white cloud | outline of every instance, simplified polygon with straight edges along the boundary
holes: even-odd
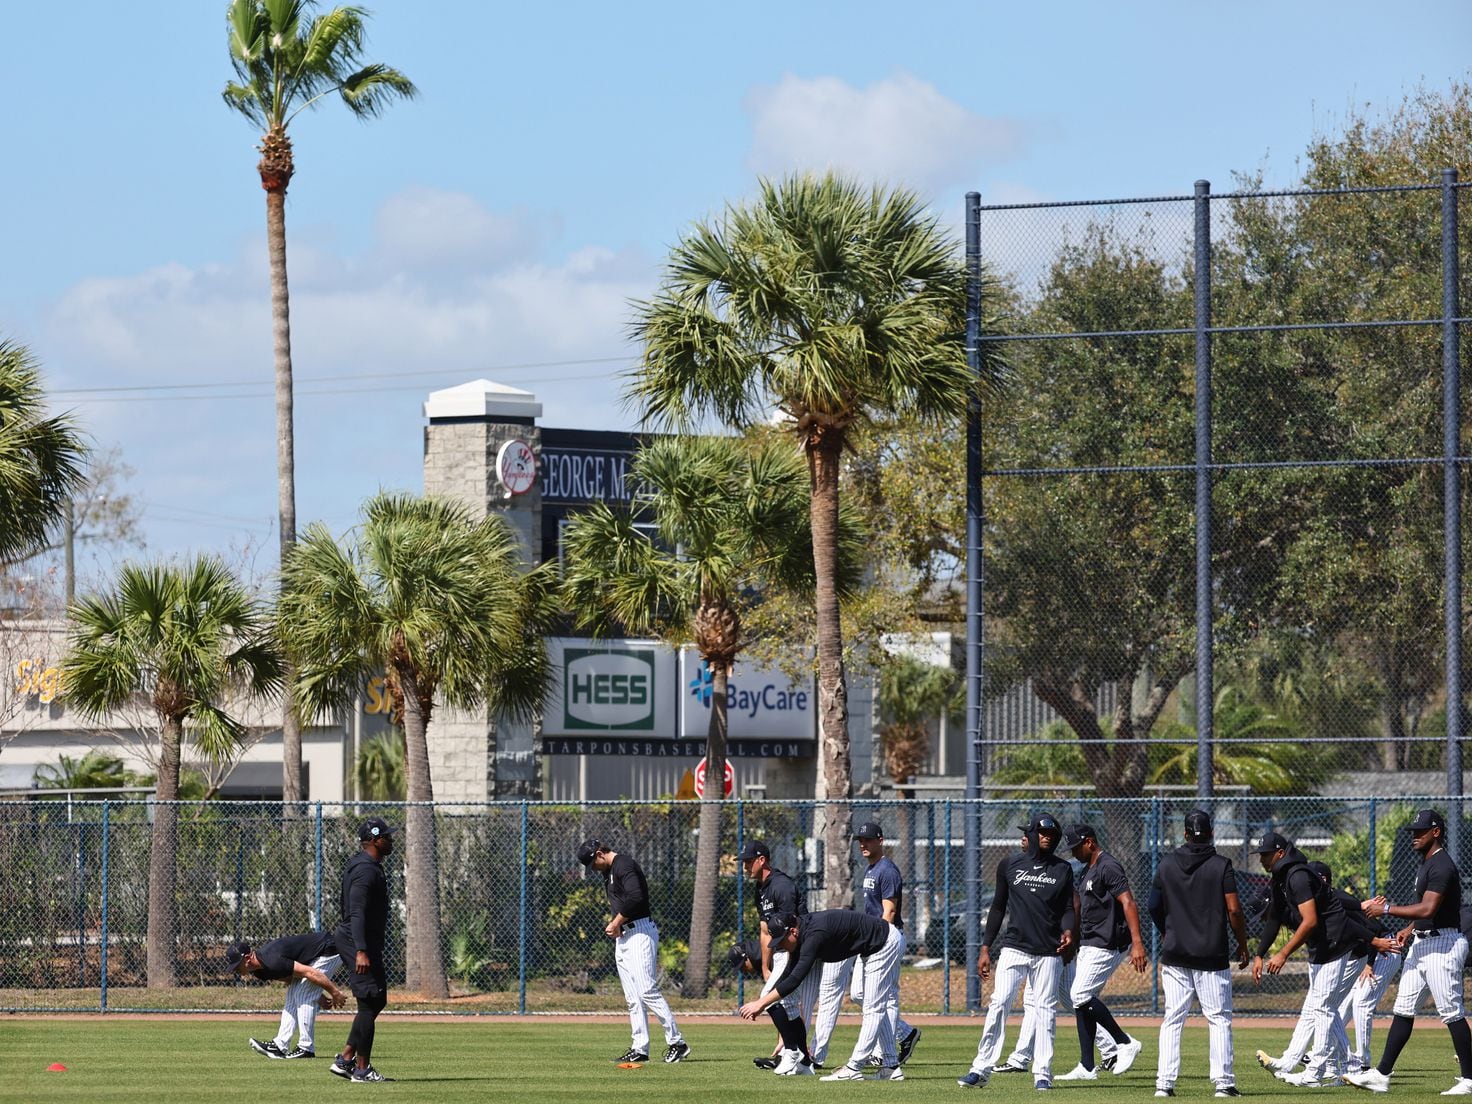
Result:
[[[753,138],[747,161],[750,169],[767,176],[795,170],[839,169],[893,185],[904,184],[928,193],[965,185],[987,165],[1011,158],[1021,146],[1022,134],[1016,122],[979,115],[943,95],[934,85],[903,72],[860,89],[836,77],[802,78],[787,74],[774,86],[756,88],[747,96],[746,107],[752,118]]]

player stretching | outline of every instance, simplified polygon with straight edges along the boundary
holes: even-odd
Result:
[[[380,1075],[370,1063],[376,1019],[387,1002],[385,940],[389,906],[387,882],[381,863],[394,849],[394,830],[380,817],[366,819],[359,827],[360,851],[349,860],[342,873],[340,905],[342,919],[332,938],[339,952],[353,964],[348,976],[349,986],[357,1000],[357,1010],[345,1046],[328,1071],[358,1083],[376,1083],[391,1080]]]
[[[1050,1089],[1059,975],[1063,967],[1059,955],[1073,946],[1075,920],[1073,876],[1071,865],[1054,853],[1062,833],[1054,816],[1035,812],[1027,827],[1033,849],[1004,859],[997,866],[997,883],[977,965],[977,972],[984,981],[992,975],[991,947],[1001,934],[1001,948],[985,1024],[971,1068],[957,1083],[969,1089],[986,1085],[1001,1056],[1008,1006],[1024,981],[1034,990],[1037,1003],[1034,1074],[1036,1088]],[[1010,922],[1002,935],[1004,917]]]
[[[753,883],[760,925],[759,971],[764,980],[761,996],[771,990],[788,967],[789,953],[773,947],[767,924],[769,917],[791,915],[804,916],[807,912],[802,892],[792,878],[772,865],[769,846],[759,839],[746,842],[739,856],[746,878]],[[815,971],[797,991],[767,1010],[782,1039],[782,1046],[775,1058],[756,1058],[758,1068],[771,1069],[783,1076],[812,1075],[815,1064],[806,1044],[805,1021],[811,1017],[819,985],[819,977]],[[788,1046],[789,1041],[800,1041],[800,1046]]]
[[[612,917],[604,933],[615,941],[615,963],[628,1007],[632,1033],[631,1048],[616,1060],[620,1062],[647,1062],[649,1055],[648,1015],[652,1010],[662,1025],[667,1045],[662,1059],[667,1063],[679,1062],[689,1055],[691,1048],[684,1041],[673,1014],[657,983],[658,929],[651,917],[647,884],[642,868],[631,858],[591,838],[578,846],[577,860],[603,875]]]
[[[248,1044],[258,1053],[272,1059],[315,1059],[314,1029],[317,1012],[325,993],[329,1008],[342,1006],[347,998],[330,979],[341,961],[330,935],[320,932],[311,932],[272,940],[256,948],[243,941],[232,942],[227,948],[226,959],[233,972],[266,981],[288,980],[279,1030],[275,1038],[265,1042],[251,1037]],[[292,1037],[300,1031],[297,1047],[288,1050]]]
[[[1148,963],[1140,926],[1139,911],[1121,863],[1101,848],[1092,827],[1080,824],[1068,827],[1062,842],[1085,867],[1077,893],[1081,944],[1076,956],[1075,977],[1069,996],[1074,1011],[1082,1058],[1077,1068],[1057,1078],[1061,1081],[1098,1079],[1094,1056],[1096,1029],[1102,1027],[1117,1046],[1117,1057],[1111,1072],[1120,1076],[1132,1067],[1143,1045],[1122,1030],[1099,996],[1107,982],[1126,956],[1137,973],[1145,973]]]
[[[1446,827],[1441,813],[1424,808],[1406,828],[1412,833],[1413,845],[1422,860],[1416,883],[1417,903],[1393,906],[1382,895],[1361,903],[1366,915],[1399,918],[1413,921],[1399,932],[1398,941],[1408,946],[1385,1048],[1378,1066],[1344,1078],[1347,1083],[1374,1092],[1388,1092],[1390,1073],[1413,1031],[1415,1012],[1425,991],[1429,989],[1436,1008],[1451,1035],[1460,1068],[1460,1079],[1440,1095],[1472,1095],[1472,1034],[1464,1017],[1462,975],[1469,945],[1460,928],[1461,894],[1459,872],[1444,846]]]

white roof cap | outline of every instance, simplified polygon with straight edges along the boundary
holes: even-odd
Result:
[[[474,417],[500,417],[539,418],[542,413],[542,406],[532,393],[481,378],[453,387],[431,392],[423,406],[424,416],[430,419]]]

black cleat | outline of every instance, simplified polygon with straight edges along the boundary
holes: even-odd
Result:
[[[271,1059],[283,1059],[287,1057],[286,1053],[272,1041],[266,1042],[251,1038],[249,1042],[250,1047],[258,1053]]]
[[[687,1043],[682,1040],[668,1046],[663,1056],[663,1062],[668,1063],[677,1063],[689,1056],[691,1049]]]
[[[913,1027],[910,1032],[899,1045],[897,1057],[898,1065],[902,1066],[908,1061],[921,1037],[921,1030]]]
[[[334,1075],[347,1079],[351,1077],[355,1066],[354,1060],[344,1058],[338,1054],[329,1068],[329,1072]]]
[[[1012,1073],[1025,1073],[1029,1071],[1028,1065],[1024,1064],[1016,1064],[1008,1062],[992,1071],[997,1074]]]
[[[779,1059],[775,1056],[753,1058],[753,1063],[758,1069],[767,1070],[774,1070],[778,1063]]]
[[[384,1077],[370,1065],[362,1068],[354,1068],[350,1080],[354,1083],[384,1083],[393,1081],[393,1079]]]
[[[316,1056],[314,1051],[297,1046],[285,1054],[283,1058],[290,1059],[314,1059]]]
[[[1109,1057],[1100,1059],[1098,1067],[1111,1073],[1114,1069],[1117,1061],[1117,1056],[1112,1054]]]
[[[616,1063],[635,1062],[646,1062],[650,1059],[647,1053],[631,1048],[614,1060]]]

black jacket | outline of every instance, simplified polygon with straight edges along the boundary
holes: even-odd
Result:
[[[1157,869],[1149,900],[1149,913],[1162,935],[1160,962],[1167,965],[1200,970],[1223,970],[1229,967],[1228,928],[1225,893],[1237,893],[1235,872],[1229,860],[1218,854],[1211,844],[1186,844],[1163,857]]]
[[[1296,929],[1302,922],[1301,904],[1313,900],[1318,921],[1308,936],[1305,944],[1310,961],[1319,964],[1336,961],[1365,941],[1358,925],[1351,927],[1344,904],[1316,873],[1308,868],[1306,857],[1295,847],[1290,847],[1272,871],[1267,921],[1257,952],[1261,957],[1268,954],[1283,925]]]
[[[1076,921],[1073,900],[1073,872],[1070,864],[1052,852],[1030,850],[1009,856],[998,864],[996,887],[983,939],[984,945],[991,947],[1001,934],[1000,946],[1013,948],[1034,955],[1056,955],[1063,931],[1074,929]],[[1003,933],[1004,916],[1008,922]]]
[[[334,933],[334,942],[350,970],[357,951],[365,951],[376,966],[383,957],[389,908],[387,880],[381,864],[365,851],[359,851],[347,862],[342,874],[340,903],[341,921]]]

